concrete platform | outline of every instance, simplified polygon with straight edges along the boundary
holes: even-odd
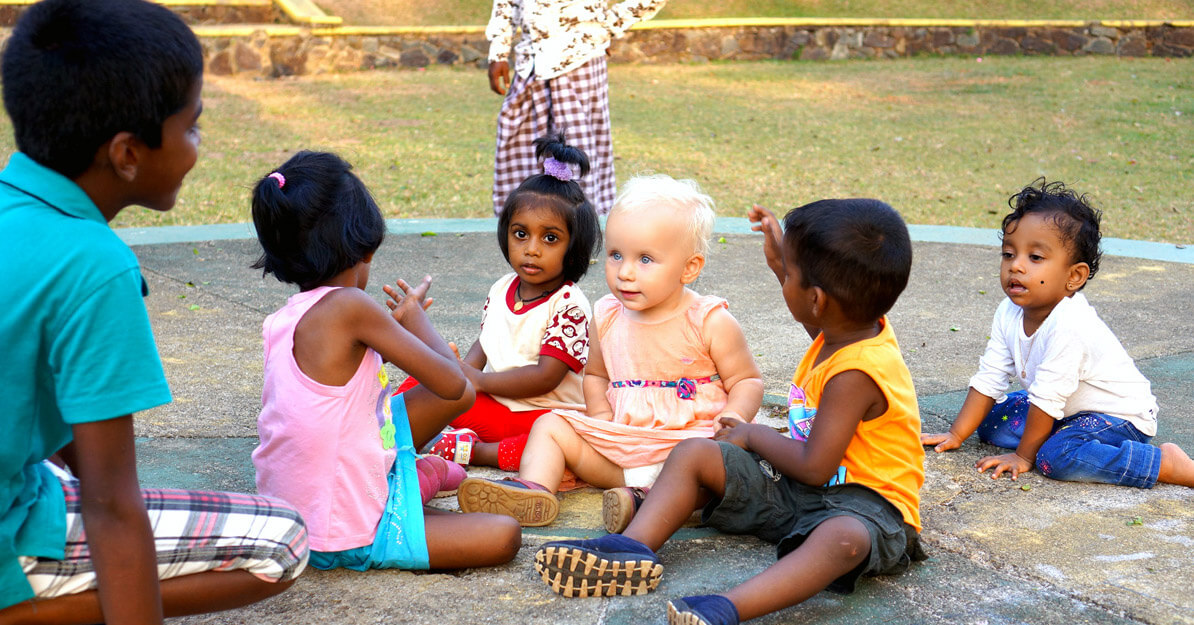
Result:
[[[1055,482],[1032,473],[1015,482],[976,474],[972,462],[995,449],[970,440],[958,452],[928,455],[922,501],[923,539],[932,558],[899,577],[871,579],[849,598],[823,593],[808,602],[755,622],[926,623],[1194,623],[1194,596],[1188,590],[1194,557],[1194,490],[1166,485],[1149,490]],[[254,240],[178,241],[134,246],[152,291],[147,303],[175,397],[173,404],[137,415],[141,477],[145,485],[253,491],[250,451],[256,443],[255,418],[260,405],[261,323],[293,290],[249,268],[259,251]],[[722,590],[751,576],[775,561],[773,547],[752,538],[726,536],[698,526],[684,529],[661,553],[666,575],[657,593],[641,598],[568,600],[552,594],[533,572],[530,560],[539,544],[554,538],[600,535],[599,494],[590,489],[565,496],[560,521],[552,527],[526,530],[520,556],[507,566],[445,573],[308,571],[287,594],[243,610],[176,620],[180,623],[438,623],[648,624],[665,622],[667,598]],[[912,281],[891,317],[916,382],[926,431],[949,427],[984,345],[994,309],[1000,299],[997,249],[987,245],[917,241]],[[1085,293],[1152,381],[1162,408],[1157,442],[1172,441],[1194,450],[1194,399],[1188,387],[1194,376],[1194,337],[1187,317],[1194,306],[1194,264],[1109,256]],[[446,338],[467,346],[475,339],[481,304],[492,281],[508,270],[490,231],[392,235],[375,257],[370,290],[380,298],[382,281],[434,276],[432,318]],[[778,400],[809,340],[788,315],[776,283],[763,262],[758,236],[728,233],[715,248],[696,290],[727,297],[763,370],[769,396]],[[599,266],[580,283],[593,301],[607,292]],[[453,508],[453,498],[436,505]]]

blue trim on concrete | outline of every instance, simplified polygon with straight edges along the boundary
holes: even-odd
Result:
[[[128,245],[145,245],[235,239],[252,239],[256,235],[251,223],[190,226],[167,226],[147,228],[119,228],[115,231]],[[1189,264],[1194,264],[1194,245],[1183,245],[1112,238],[1103,238],[1103,248],[1106,255]],[[387,219],[390,234],[431,236],[446,233],[493,233],[496,229],[497,218],[460,219]],[[913,224],[908,227],[912,241],[995,246],[999,245],[998,229]],[[746,218],[722,217],[717,219],[714,230],[719,234],[751,234],[750,223]]]

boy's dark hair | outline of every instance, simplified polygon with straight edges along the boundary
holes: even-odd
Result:
[[[907,284],[912,264],[911,242],[906,225],[897,212],[886,203],[871,199],[829,199],[811,203],[789,211],[784,220],[784,242],[798,263],[805,289],[816,285],[838,301],[846,317],[854,322],[865,323],[879,319],[890,310]]]
[[[595,209],[575,179],[564,181],[546,173],[529,176],[507,197],[498,221],[497,238],[504,257],[509,261],[508,230],[516,209],[534,206],[546,206],[554,210],[568,226],[570,239],[563,263],[563,274],[566,280],[576,283],[584,276],[590,265],[590,260],[601,244],[601,232]],[[588,157],[580,149],[566,144],[562,133],[554,133],[534,140],[536,158],[541,160],[550,157],[579,169],[579,176],[583,177],[589,170]]]
[[[1087,195],[1079,195],[1059,181],[1049,183],[1043,176],[1010,197],[1008,202],[1013,211],[1003,218],[1001,226],[1001,237],[1012,229],[1026,214],[1039,213],[1056,227],[1070,250],[1072,263],[1085,262],[1090,270],[1087,280],[1092,279],[1098,270],[1102,254],[1100,247],[1101,238],[1100,225],[1102,213],[1090,205]]]
[[[5,45],[2,63],[4,105],[12,121],[17,148],[35,161],[74,180],[93,164],[97,150],[119,132],[129,131],[153,150],[161,146],[162,122],[185,107],[191,90],[203,74],[203,54],[198,40],[181,18],[166,8],[143,0],[43,0],[26,9]]]
[[[301,151],[271,173],[257,182],[252,194],[252,218],[264,253],[251,267],[263,269],[263,274],[272,273],[282,282],[297,284],[303,290],[314,288],[361,261],[380,247],[386,232],[385,221],[368,189],[351,171],[351,165],[336,155],[324,152]]]

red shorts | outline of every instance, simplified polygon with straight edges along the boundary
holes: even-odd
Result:
[[[546,409],[522,411],[513,411],[485,392],[477,392],[474,405],[449,424],[456,429],[466,428],[474,431],[482,442],[495,443],[510,438],[526,435],[537,418],[550,411]],[[408,377],[399,387],[397,393],[403,393],[419,383],[412,377]]]

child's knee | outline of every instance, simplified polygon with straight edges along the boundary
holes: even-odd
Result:
[[[1062,481],[1085,481],[1088,477],[1083,469],[1084,463],[1080,459],[1073,441],[1061,436],[1053,436],[1046,440],[1039,449],[1035,459],[1036,468],[1043,476]]]
[[[529,440],[541,439],[545,437],[557,438],[561,435],[567,435],[574,434],[574,431],[570,424],[562,417],[554,413],[549,412],[536,419],[532,427],[528,436]]]
[[[865,524],[855,517],[843,515],[830,518],[818,525],[815,533],[819,533],[823,535],[817,537],[823,540],[826,546],[834,550],[841,561],[859,562],[868,555],[871,547],[871,540],[870,533]]]
[[[711,439],[705,438],[689,438],[679,442],[669,455],[669,460],[674,459],[682,461],[710,462],[715,457],[720,464],[721,460],[721,451],[719,443]]]
[[[505,561],[509,561],[514,559],[521,547],[522,539],[522,528],[518,521],[512,517],[500,515],[501,519],[496,532],[498,540],[494,543],[502,546],[500,552]]]

